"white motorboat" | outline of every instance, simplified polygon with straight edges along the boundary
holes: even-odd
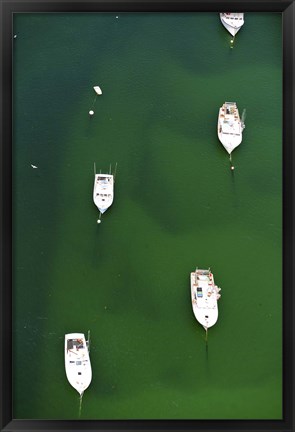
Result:
[[[222,144],[229,154],[242,142],[242,133],[245,127],[244,121],[240,119],[239,112],[237,106],[235,102],[225,102],[219,110],[217,130],[218,134],[218,137]]]
[[[83,333],[73,333],[65,335],[65,365],[66,375],[69,382],[76,390],[82,396],[84,391],[87,389],[91,382],[92,378],[92,372],[89,354],[89,341],[86,341],[85,337]]]
[[[100,87],[98,86],[94,86],[93,88],[95,92],[97,95],[101,95],[102,93],[102,91]]]
[[[222,23],[232,36],[233,36],[233,38],[243,25],[244,23],[244,13],[231,13],[228,12],[224,13],[220,13],[220,18]]]
[[[196,268],[195,272],[191,272],[191,294],[192,306],[195,317],[199,323],[203,326],[206,331],[216,323],[218,318],[218,309],[217,302],[221,295],[219,294],[220,288],[215,285],[213,275],[210,269],[206,270]]]
[[[114,187],[115,175],[111,175],[111,168],[109,174],[97,174],[95,164],[94,165],[94,178],[93,199],[94,203],[100,212],[100,216],[112,205],[114,197]],[[98,223],[101,221],[98,219]]]

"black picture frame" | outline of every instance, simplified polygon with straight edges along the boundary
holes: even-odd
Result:
[[[294,272],[293,268],[294,242],[294,174],[295,170],[294,157],[294,52],[295,40],[294,36],[295,8],[294,1],[263,0],[241,1],[196,0],[174,1],[111,0],[105,1],[22,1],[0,0],[1,56],[1,192],[1,230],[0,234],[1,252],[1,296],[0,300],[1,310],[1,369],[0,373],[1,393],[1,431],[56,431],[60,430],[79,431],[95,430],[100,431],[160,431],[164,430],[227,431],[279,431],[290,432],[295,430],[294,414],[294,321],[293,317],[294,307]],[[169,12],[177,11],[188,12],[221,12],[233,9],[238,12],[281,12],[283,21],[283,202],[283,420],[221,420],[159,420],[105,421],[83,420],[64,421],[52,420],[13,420],[12,393],[12,223],[12,51],[12,21],[13,13],[20,12]]]

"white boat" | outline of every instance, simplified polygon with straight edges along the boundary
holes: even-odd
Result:
[[[228,12],[224,13],[220,13],[220,18],[222,23],[232,36],[235,36],[236,34],[244,24],[244,13],[231,13]]]
[[[94,178],[93,199],[94,203],[100,212],[100,216],[102,214],[112,205],[114,197],[114,175],[110,174],[96,174],[96,168],[94,163]],[[96,222],[100,223],[100,219]],[[111,168],[110,171],[111,173]]]
[[[73,333],[65,335],[65,365],[66,375],[69,382],[78,392],[82,396],[84,391],[87,389],[91,382],[92,378],[92,372],[90,360],[89,355],[89,349],[88,344],[83,333]]]
[[[221,295],[219,294],[220,288],[215,285],[213,275],[210,269],[206,270],[198,269],[198,268],[193,272],[191,272],[191,294],[192,306],[195,317],[199,323],[203,326],[206,331],[216,323],[218,318],[218,307],[217,302]]]
[[[217,127],[218,137],[222,144],[229,154],[242,142],[242,133],[245,127],[244,122],[240,119],[239,112],[237,106],[235,102],[225,102],[219,110],[218,121]]]
[[[100,87],[98,86],[94,86],[93,88],[95,92],[97,95],[101,95],[102,93],[102,91]]]

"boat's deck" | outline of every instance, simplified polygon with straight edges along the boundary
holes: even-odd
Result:
[[[191,273],[191,281],[193,288],[193,302],[197,308],[204,309],[213,309],[217,308],[217,296],[216,292],[214,288],[214,278],[210,279],[208,275],[201,275],[197,279],[195,273]]]

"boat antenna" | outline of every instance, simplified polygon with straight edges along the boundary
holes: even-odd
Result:
[[[114,176],[113,174],[114,180],[115,180],[117,169],[117,161],[115,165]]]
[[[241,120],[242,127],[245,128],[246,113],[246,109],[243,109]]]
[[[87,340],[87,344],[88,352],[90,352],[90,330],[88,330]]]

